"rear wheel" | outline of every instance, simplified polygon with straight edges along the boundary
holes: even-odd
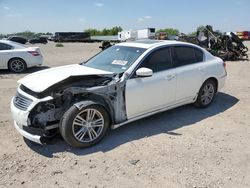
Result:
[[[18,73],[24,72],[27,68],[27,66],[24,60],[19,58],[13,58],[15,59],[11,59],[8,64],[8,66],[9,70],[13,72]]]
[[[103,106],[93,102],[93,103],[85,106],[79,110],[76,106],[72,106],[64,115],[61,121],[60,126],[60,131],[62,136],[67,143],[73,147],[80,147],[82,148],[91,146],[99,142],[103,138],[109,127],[110,122],[108,113]]]
[[[216,86],[213,80],[209,80],[205,81],[200,89],[198,96],[196,100],[195,105],[199,107],[204,108],[210,105],[214,99],[214,98],[216,91]]]

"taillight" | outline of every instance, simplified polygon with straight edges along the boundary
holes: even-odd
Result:
[[[32,54],[34,56],[39,56],[40,55],[39,52],[35,51],[28,51],[28,53]]]
[[[223,61],[223,66],[226,74],[227,74],[226,65],[225,61],[224,63]]]
[[[226,64],[227,63],[223,62],[223,66],[226,70]]]

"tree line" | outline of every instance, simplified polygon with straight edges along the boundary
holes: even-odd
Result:
[[[117,35],[118,33],[119,32],[123,30],[120,26],[116,26],[114,27],[113,27],[109,29],[105,28],[101,30],[100,30],[93,28],[86,29],[85,32],[89,32],[91,36],[104,36]]]
[[[85,32],[89,32],[91,36],[102,36],[117,35],[118,33],[119,32],[123,30],[122,27],[118,26],[114,26],[116,27],[109,28],[105,28],[100,30],[94,28],[90,28],[83,31]],[[53,35],[50,32],[44,33],[41,32],[37,33],[29,31],[23,31],[25,32],[21,32],[9,34],[3,35],[5,34],[0,34],[0,39],[3,38],[10,36],[19,36],[29,39],[38,37],[42,35]],[[156,31],[156,33],[163,32],[164,32],[168,35],[176,35],[176,36],[180,34],[180,32],[178,29],[172,28],[166,28],[164,29],[160,29]],[[200,30],[204,29],[204,26],[201,26],[197,27],[196,31],[190,33],[187,35],[196,35],[196,32]],[[219,32],[221,31],[216,31]]]

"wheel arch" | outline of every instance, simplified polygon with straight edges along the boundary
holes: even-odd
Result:
[[[27,63],[23,58],[19,57],[12,57],[8,60],[7,67],[9,70],[10,63],[12,60],[17,59],[22,60],[26,65],[27,67]]]
[[[114,111],[112,105],[108,102],[107,101],[106,97],[100,95],[94,94],[91,93],[86,96],[82,98],[79,98],[78,101],[73,104],[75,106],[80,110],[81,109],[85,106],[97,103],[98,104],[102,106],[107,112],[109,116],[111,124],[115,123],[114,122]]]
[[[210,77],[206,79],[202,84],[204,84],[206,81],[211,80],[215,83],[216,89],[215,87],[216,91],[215,93],[217,93],[218,89],[218,79],[215,77]]]

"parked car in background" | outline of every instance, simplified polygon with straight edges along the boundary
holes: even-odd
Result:
[[[22,37],[16,36],[11,36],[6,39],[8,40],[22,44],[26,44],[28,40]]]
[[[5,40],[0,40],[0,69],[9,69],[10,71],[18,73],[23,72],[29,67],[38,66],[42,65],[43,61],[43,57],[39,48],[37,47],[25,47],[17,43],[11,41]]]
[[[39,38],[34,38],[29,40],[29,43],[34,44],[38,43],[47,44],[48,42],[46,38],[44,37],[37,37]]]
[[[57,42],[89,42],[91,41],[91,37],[89,32],[56,32],[54,37],[54,41]]]
[[[50,34],[46,35],[41,35],[40,37],[46,38],[47,40],[52,41],[53,41],[54,36],[52,35],[54,34]]]
[[[59,67],[37,72],[27,76],[18,81],[19,85],[16,96],[11,100],[11,109],[15,127],[19,133],[30,140],[41,144],[44,143],[46,137],[51,137],[59,129],[60,133],[66,142],[74,147],[86,147],[94,145],[102,139],[109,128],[114,129],[125,124],[148,116],[157,113],[183,105],[193,103],[197,106],[203,108],[209,106],[213,101],[216,94],[224,85],[226,78],[225,64],[221,59],[214,56],[201,47],[192,44],[174,41],[146,40],[141,41],[122,43],[117,44],[108,48],[84,63]]]
[[[250,40],[250,31],[243,31],[241,32],[236,32],[236,34],[240,39],[245,40]]]

